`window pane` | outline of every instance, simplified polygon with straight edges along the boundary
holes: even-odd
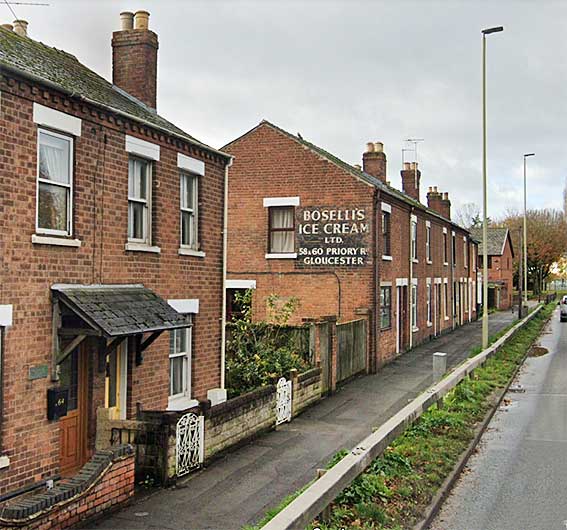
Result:
[[[148,170],[148,164],[146,161],[134,159],[130,159],[129,164],[129,197],[140,199],[147,199],[147,186],[148,180],[147,176]]]
[[[129,238],[136,239],[145,240],[146,224],[146,207],[144,203],[129,202]]]
[[[40,178],[62,183],[70,184],[70,141],[41,132],[40,133],[39,164],[39,174]]]
[[[280,232],[272,232],[271,235],[270,248],[272,253],[290,253],[294,252],[294,240],[292,231],[282,231]]]
[[[185,357],[182,356],[178,357],[170,358],[170,395],[175,395],[184,393],[184,373]]]
[[[182,211],[181,222],[182,226],[181,227],[182,232],[181,237],[181,241],[182,245],[191,246],[192,248],[194,244],[193,237],[193,216],[190,212]]]
[[[39,228],[66,231],[68,230],[68,212],[69,188],[57,185],[39,182],[38,224]]]
[[[186,328],[184,329],[178,330],[179,342],[179,352],[188,352],[188,329]]]
[[[78,406],[78,350],[76,350],[66,358],[60,365],[60,387],[68,389],[68,411],[76,410]]]
[[[271,220],[271,227],[276,229],[280,229],[284,228],[293,229],[293,224],[294,208],[270,208]]]

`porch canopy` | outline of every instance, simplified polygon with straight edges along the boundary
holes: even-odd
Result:
[[[126,338],[130,338],[135,346],[137,364],[141,363],[143,351],[158,338],[163,331],[183,328],[191,326],[191,320],[189,316],[178,312],[154,292],[142,285],[94,285],[56,284],[51,287],[54,312],[54,363],[59,364],[88,336],[99,337],[100,345],[99,352],[103,358],[113,350]],[[67,342],[63,348],[62,342]]]

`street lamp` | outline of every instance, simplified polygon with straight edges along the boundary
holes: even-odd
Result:
[[[523,256],[524,290],[524,302],[527,303],[527,236],[527,196],[526,161],[527,157],[535,156],[535,153],[528,153],[523,155],[523,166],[524,188],[524,208],[523,231]]]
[[[486,35],[503,31],[504,27],[500,26],[482,30],[482,96],[483,156],[482,164],[483,176],[483,311],[482,334],[482,341],[483,349],[488,348],[488,309],[487,305],[488,299],[488,262],[487,239],[487,175],[486,152]]]

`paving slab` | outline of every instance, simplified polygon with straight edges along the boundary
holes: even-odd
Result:
[[[351,448],[433,383],[432,368],[432,353],[439,351],[447,353],[447,368],[454,367],[468,356],[471,349],[481,343],[481,322],[473,322],[404,354],[384,368],[377,374],[358,377],[343,386],[334,394],[304,412],[301,416],[219,459],[202,471],[194,474],[179,487],[159,491],[92,525],[87,528],[140,529],[231,530],[255,523],[262,518],[267,510],[278,505],[283,498],[305,485],[315,477],[317,469],[325,466],[335,453],[344,448]],[[490,334],[494,334],[512,323],[517,316],[510,311],[490,315]]]

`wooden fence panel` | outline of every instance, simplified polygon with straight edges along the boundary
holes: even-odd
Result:
[[[338,352],[337,373],[337,382],[343,381],[365,370],[366,368],[366,320],[359,320],[337,325]]]

